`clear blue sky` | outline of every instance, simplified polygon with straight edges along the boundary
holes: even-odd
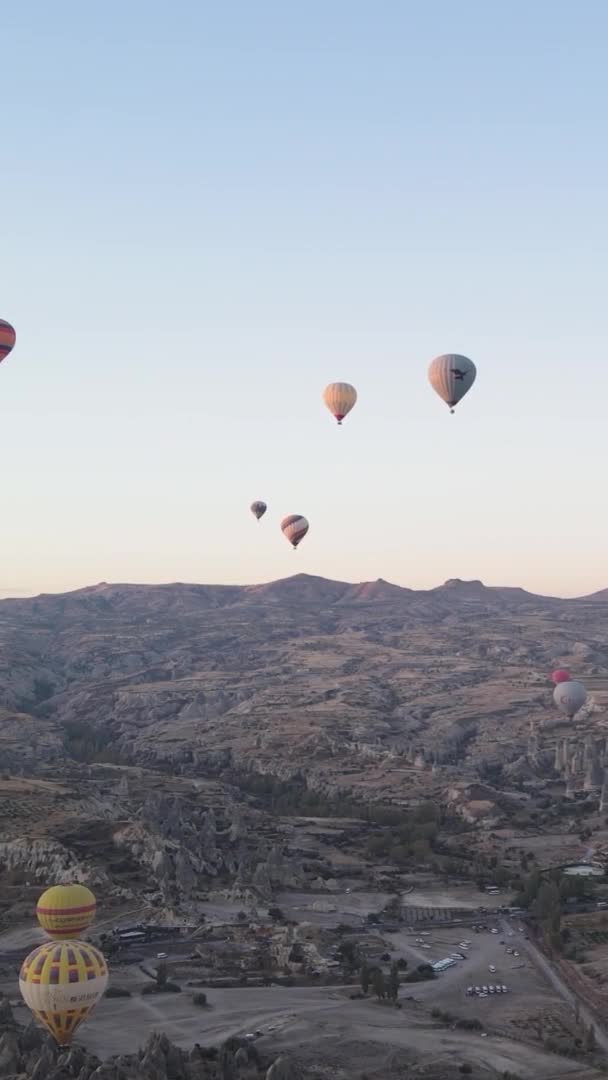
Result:
[[[18,345],[0,371],[0,448],[3,464],[0,590],[57,590],[105,580],[253,582],[298,571],[354,580],[381,577],[423,587],[456,575],[569,595],[607,586],[608,220],[608,7],[603,1],[371,0],[225,0],[106,0],[102,3],[30,1],[0,4],[2,123],[0,313],[17,327]],[[461,350],[478,364],[478,381],[453,418],[427,385],[425,368],[436,353]],[[340,431],[319,401],[326,381],[352,380],[361,399]],[[278,519],[293,511],[308,515],[312,530],[295,555],[278,532]],[[257,497],[269,502],[269,513],[258,527],[247,507]]]

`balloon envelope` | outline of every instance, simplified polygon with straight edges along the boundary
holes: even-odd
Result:
[[[71,939],[66,941],[46,943],[33,950],[23,962],[19,977],[19,986],[23,999],[34,1015],[48,1030],[60,1046],[68,1045],[79,1025],[89,1016],[104,993],[108,983],[108,969],[103,955],[94,947],[81,941]]]
[[[51,938],[78,938],[93,922],[96,910],[96,902],[94,894],[86,886],[79,884],[65,884],[54,886],[46,890],[39,899],[36,908],[36,915],[41,926]]]
[[[476,367],[470,359],[458,354],[444,354],[434,359],[431,363],[428,370],[428,379],[433,389],[453,411],[455,406],[464,396],[474,383],[476,376]]]
[[[255,501],[251,504],[250,509],[258,521],[266,512],[267,508],[267,504],[262,501]]]
[[[587,693],[584,686],[580,681],[570,681],[562,682],[556,685],[553,696],[555,705],[571,719],[585,703],[587,698]]]
[[[323,395],[323,401],[340,426],[342,421],[354,406],[357,400],[357,391],[351,384],[343,382],[336,382],[328,385],[325,389]]]
[[[551,679],[556,685],[561,683],[570,681],[571,677],[569,671],[563,667],[552,672]]]
[[[12,325],[4,320],[0,319],[0,362],[10,353],[16,342],[16,333]]]
[[[296,549],[299,544],[309,530],[309,524],[306,518],[301,515],[289,515],[282,520],[281,525],[281,530],[294,549]]]

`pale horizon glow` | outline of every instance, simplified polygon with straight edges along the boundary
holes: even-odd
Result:
[[[301,572],[346,581],[386,580],[410,588],[431,588],[455,576],[567,598],[607,588],[608,509],[604,494],[608,389],[608,147],[602,135],[608,98],[608,7],[598,0],[511,3],[387,0],[313,0],[299,7],[269,0],[211,3],[109,0],[102,6],[34,1],[2,10],[2,118],[0,314],[17,328],[17,346],[0,368],[0,447],[3,465],[2,596],[64,591],[104,581],[253,584]],[[426,384],[428,362],[445,351],[463,352],[478,366],[477,383],[452,416]],[[331,381],[353,382],[359,401],[339,430],[321,403],[322,390]],[[295,554],[280,534],[279,521],[288,513],[305,513],[311,530]],[[269,504],[259,525],[248,510],[254,498]]]

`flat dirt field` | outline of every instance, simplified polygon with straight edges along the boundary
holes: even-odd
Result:
[[[456,928],[441,928],[423,939],[416,933],[401,932],[385,937],[393,958],[404,957],[411,968],[421,961],[436,960],[458,949],[459,940],[472,941],[466,958],[431,982],[401,985],[400,1011],[379,1004],[373,999],[350,999],[358,987],[286,987],[207,989],[208,1008],[193,1005],[193,990],[184,986],[182,993],[142,997],[141,988],[149,981],[137,965],[113,968],[113,983],[131,990],[132,997],[104,1000],[76,1040],[101,1056],[136,1051],[152,1032],[164,1031],[178,1045],[216,1044],[230,1036],[260,1032],[259,1047],[270,1057],[284,1049],[319,1067],[334,1062],[336,1078],[359,1076],[364,1067],[372,1077],[384,1068],[388,1077],[396,1063],[450,1067],[467,1062],[475,1067],[475,1076],[485,1080],[508,1070],[524,1080],[551,1080],[562,1077],[572,1080],[591,1080],[601,1074],[574,1061],[546,1051],[539,1040],[571,1031],[571,1016],[523,955],[518,958],[506,955],[506,947],[516,948],[521,935],[514,926],[511,937],[503,926],[497,935]],[[454,1017],[479,1017],[487,1028],[487,1036],[453,1029],[430,1016],[432,1007],[451,1012]],[[466,996],[466,986],[500,982],[509,986],[509,993],[479,999]],[[7,980],[2,988],[15,1000],[15,980]],[[20,1022],[26,1022],[27,1010],[21,1006],[15,1011]],[[518,1036],[538,1038],[536,1045],[518,1041]],[[495,975],[487,970],[491,963],[498,969]],[[416,938],[431,946],[425,950]]]
[[[202,1010],[193,1005],[189,994],[167,995],[153,1001],[138,995],[128,999],[104,1000],[78,1040],[100,1056],[136,1050],[153,1031],[164,1031],[172,1040],[186,1047],[196,1042],[213,1045],[232,1035],[263,1030],[260,1049],[272,1054],[284,1049],[323,1063],[327,1055],[335,1056],[343,1068],[361,1069],[360,1053],[355,1048],[363,1043],[375,1045],[377,1055],[385,1056],[398,1050],[416,1063],[470,1063],[485,1070],[510,1071],[525,1080],[552,1080],[557,1077],[579,1077],[581,1064],[495,1034],[482,1039],[478,1033],[453,1031],[432,1021],[426,1009],[404,1000],[400,1011],[381,1006],[373,1001],[350,1001],[347,992],[325,988],[261,989],[209,990],[210,1007]]]

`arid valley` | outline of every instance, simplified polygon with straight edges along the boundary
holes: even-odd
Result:
[[[602,1019],[608,1002],[608,839],[605,770],[608,766],[608,595],[565,601],[458,580],[421,593],[378,582],[358,586],[300,575],[262,587],[100,585],[68,594],[0,602],[0,807],[0,979],[5,998],[0,1047],[0,1075],[95,1078],[244,1077],[376,1080],[404,1076],[590,1080],[603,1074],[608,1042]],[[62,880],[80,880],[96,892],[99,915],[90,935],[109,959],[112,990],[60,1060],[17,1003],[16,972],[26,951],[44,937],[32,915],[41,887]],[[555,711],[548,672],[566,663],[589,689],[587,704],[571,722]]]

